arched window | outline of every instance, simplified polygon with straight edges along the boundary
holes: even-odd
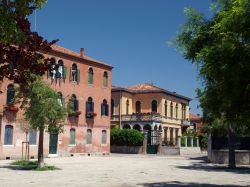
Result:
[[[70,130],[70,145],[75,145],[75,130],[76,129],[72,128]]]
[[[56,59],[55,58],[51,58],[50,61],[50,67],[49,76],[53,79],[57,78],[56,77],[57,72],[56,63]]]
[[[107,87],[108,83],[108,73],[105,71],[103,75],[103,86],[106,87]]]
[[[78,101],[76,96],[74,93],[72,96],[73,105],[73,109],[75,112],[79,110],[79,101]]]
[[[94,103],[92,97],[89,97],[86,103],[86,111],[87,113],[92,112],[94,112]]]
[[[104,99],[101,106],[101,115],[104,116],[108,116],[108,107],[109,109],[107,102],[108,101]]]
[[[106,130],[102,130],[102,144],[106,144],[107,142],[107,135]]]
[[[115,100],[111,99],[111,115],[114,115],[114,101]]]
[[[141,113],[141,102],[140,101],[136,101],[136,113]]]
[[[173,116],[173,103],[171,101],[170,108],[170,115],[172,119]]]
[[[123,127],[123,129],[131,129],[131,128],[129,124],[124,124]]]
[[[153,112],[157,112],[157,101],[155,100],[153,100],[151,106],[152,113]]]
[[[88,144],[92,144],[92,130],[90,129],[87,130],[87,134],[86,143]]]
[[[137,124],[136,123],[133,127],[133,129],[140,131],[141,131],[141,126]]]
[[[14,104],[14,99],[15,93],[14,86],[11,84],[7,86],[7,106],[15,105]]]
[[[65,81],[66,77],[66,67],[64,65],[63,61],[61,60],[58,61],[57,77],[58,78],[60,79],[64,79]]]
[[[175,107],[176,113],[176,118],[178,118],[178,106],[177,102]]]
[[[36,136],[37,138],[37,133],[35,129],[31,129],[29,132],[29,144],[32,145],[36,145],[36,138],[37,140]]]
[[[129,100],[127,98],[126,105],[126,113],[128,116],[129,112]]]
[[[64,104],[64,100],[63,96],[61,92],[58,92],[58,102],[60,105],[61,106],[65,105]]]
[[[6,125],[5,128],[4,143],[4,145],[12,145],[13,143],[13,126],[9,125]]]
[[[164,108],[166,118],[167,116],[167,101],[165,101]]]
[[[74,82],[78,82],[79,84],[80,80],[80,72],[78,68],[77,69],[77,64],[75,63],[73,63],[71,69],[71,73],[70,80]]]
[[[93,69],[91,68],[89,68],[88,73],[88,84],[93,84],[93,76],[94,72],[93,74]]]

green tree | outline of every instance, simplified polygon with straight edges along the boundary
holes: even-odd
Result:
[[[250,65],[249,61],[250,57],[250,0],[220,0],[215,3],[214,15],[210,19],[206,19],[203,15],[190,8],[184,9],[188,19],[184,24],[176,39],[176,44],[182,51],[185,59],[192,61],[198,68],[203,87],[197,90],[197,94],[204,112],[204,118],[207,123],[210,123],[216,119],[221,119],[227,127],[229,146],[229,168],[236,168],[235,159],[235,154],[234,141],[236,133],[235,129],[239,126],[244,127],[249,126],[250,118]]]
[[[33,82],[35,80],[31,74],[42,75],[50,68],[50,59],[45,59],[43,54],[47,53],[51,50],[51,46],[57,41],[55,40],[49,42],[41,37],[37,32],[32,32],[30,28],[30,23],[27,17],[32,14],[34,10],[42,7],[42,5],[48,0],[1,0],[0,3],[0,81],[6,78],[18,84],[23,83],[23,93],[27,93],[28,84]]]
[[[63,127],[62,123],[65,119],[67,113],[65,107],[60,105],[58,101],[58,95],[48,84],[43,83],[40,79],[31,84],[30,90],[28,95],[29,100],[29,104],[27,106],[25,110],[25,117],[29,122],[33,129],[39,130],[39,134],[38,157],[38,166],[43,168],[44,164],[43,146],[44,138],[44,132],[46,128],[50,132],[54,132],[58,133],[62,131],[62,127]]]

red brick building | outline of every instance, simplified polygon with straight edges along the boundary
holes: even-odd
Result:
[[[200,114],[194,114],[190,113],[190,121],[191,125],[190,128],[194,130],[197,134],[201,134],[202,132],[202,128],[203,124],[202,117],[201,118]]]
[[[101,62],[88,57],[84,53],[84,49],[77,53],[59,46],[53,46],[53,50],[49,54],[45,54],[45,56],[53,59],[51,66],[57,69],[50,71],[44,77],[44,81],[51,85],[54,90],[58,92],[59,96],[59,103],[67,105],[71,97],[73,104],[74,113],[65,120],[64,125],[63,133],[56,135],[45,133],[44,144],[45,155],[67,155],[95,153],[106,154],[110,152],[110,124],[109,109],[111,98],[111,81],[112,77],[111,73],[112,67]],[[0,148],[0,159],[20,157],[22,153],[22,142],[26,141],[26,136],[24,132],[25,122],[23,122],[23,113],[18,106],[11,103],[11,99],[14,94],[13,85],[9,80],[4,80],[0,86]],[[30,143],[30,157],[37,157],[38,132],[33,130],[29,130],[27,138]]]

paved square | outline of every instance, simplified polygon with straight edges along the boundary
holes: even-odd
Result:
[[[9,168],[9,163],[12,161],[0,161],[0,187],[59,187],[64,186],[77,187],[102,186],[106,187],[120,186],[124,187],[137,186],[141,187],[178,186],[205,186],[212,187],[217,185],[234,186],[245,186],[250,185],[250,169],[241,169],[233,171],[217,167],[211,164],[204,163],[198,158],[172,157],[165,157],[146,155],[112,155],[101,157],[91,156],[89,157],[85,156],[66,158],[60,158],[46,159],[46,163],[59,167],[63,170],[53,171],[47,171],[43,172],[15,170]]]

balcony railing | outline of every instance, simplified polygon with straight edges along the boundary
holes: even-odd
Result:
[[[125,115],[121,115],[121,121],[160,121],[162,120],[162,116],[160,114],[144,113],[139,113],[137,114]],[[120,116],[118,115],[112,115],[111,120],[112,121],[118,121],[120,120]]]

